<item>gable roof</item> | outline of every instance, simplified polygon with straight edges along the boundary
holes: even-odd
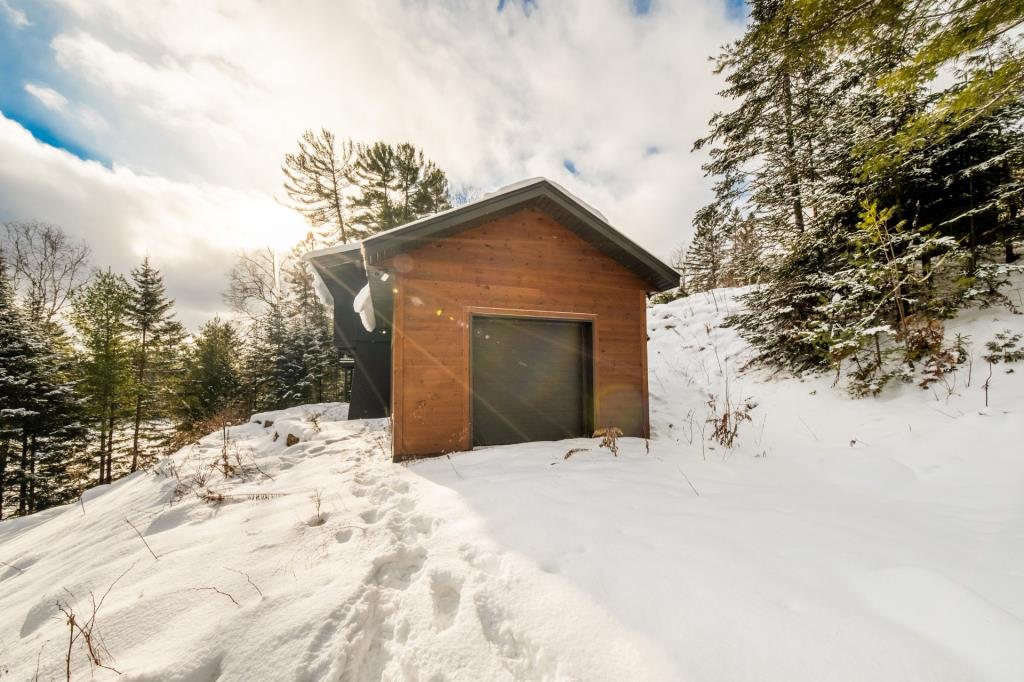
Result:
[[[317,266],[328,267],[354,261],[361,257],[367,270],[377,266],[388,258],[525,208],[533,207],[548,213],[563,225],[650,284],[652,291],[664,291],[678,286],[680,277],[677,272],[611,226],[602,214],[557,184],[545,178],[532,178],[503,188],[476,201],[373,235],[356,244],[347,244],[309,253],[306,257]]]

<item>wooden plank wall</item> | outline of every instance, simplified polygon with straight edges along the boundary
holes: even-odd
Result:
[[[471,449],[469,382],[469,317],[473,308],[505,309],[558,316],[559,312],[594,316],[596,426],[619,426],[627,436],[648,435],[646,363],[646,282],[541,211],[528,208],[390,259],[384,266],[393,274],[395,293],[393,389],[394,451],[396,460]]]

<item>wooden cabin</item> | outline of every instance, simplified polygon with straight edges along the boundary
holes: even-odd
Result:
[[[649,294],[678,286],[679,274],[610,226],[602,215],[550,181],[540,178],[513,185],[469,204],[367,238],[362,242],[314,252],[307,257],[334,300],[335,336],[340,350],[353,364],[350,418],[393,417],[393,455],[396,460],[436,455],[481,446],[588,436],[598,427],[618,427],[628,436],[648,436],[646,299]]]

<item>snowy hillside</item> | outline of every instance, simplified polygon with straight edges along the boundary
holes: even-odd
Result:
[[[123,674],[96,668],[95,679],[144,680],[816,680],[1022,680],[1024,671],[1024,364],[994,366],[986,409],[984,343],[1006,329],[1024,333],[1024,319],[999,308],[968,312],[946,328],[971,336],[973,359],[948,387],[895,386],[878,399],[852,401],[827,377],[800,380],[739,371],[750,351],[721,321],[737,304],[732,290],[657,305],[650,313],[652,440],[621,439],[618,457],[592,439],[498,447],[400,466],[387,461],[385,422],[344,422],[345,406],[315,405],[252,417],[254,422],[231,429],[228,444],[216,433],[152,470],[88,492],[81,503],[0,524],[0,679],[64,679],[69,628],[58,602],[88,631],[93,595],[99,604],[91,633],[100,662]],[[732,402],[756,404],[731,451],[706,440],[711,396],[721,405],[727,386]],[[72,649],[72,679],[91,675],[81,631]]]

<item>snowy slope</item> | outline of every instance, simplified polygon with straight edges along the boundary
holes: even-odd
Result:
[[[962,370],[952,393],[899,386],[877,399],[852,401],[826,377],[800,380],[739,371],[750,351],[720,320],[737,306],[733,290],[657,305],[649,316],[653,439],[622,439],[618,458],[590,439],[492,448],[401,466],[387,462],[385,422],[343,422],[345,406],[318,405],[253,417],[257,422],[232,429],[231,457],[244,468],[227,478],[210,467],[221,455],[218,433],[153,470],[89,492],[82,503],[0,525],[0,679],[63,679],[68,630],[54,604],[71,603],[79,617],[115,582],[95,619],[106,662],[124,675],[97,669],[96,679],[158,680],[445,680],[1021,680],[1024,676],[1024,370],[996,367],[985,409],[983,343],[1005,328],[1024,333],[1024,318],[999,309],[969,312],[947,327],[973,337],[971,383]],[[710,394],[723,396],[727,379],[731,396],[758,403],[731,452],[702,440]],[[90,675],[79,641],[73,652],[74,680]],[[199,499],[205,492],[226,497],[220,504]]]

